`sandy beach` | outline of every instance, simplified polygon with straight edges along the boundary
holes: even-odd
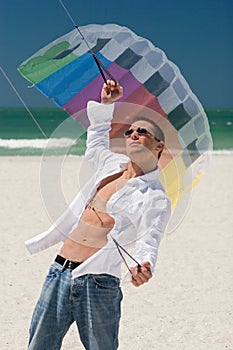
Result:
[[[201,182],[194,191],[188,214],[175,232],[164,237],[160,249],[154,277],[148,284],[138,288],[129,285],[123,286],[124,298],[122,308],[122,318],[120,330],[120,350],[208,350],[233,349],[233,216],[231,212],[233,205],[233,155],[215,155]],[[1,300],[1,319],[0,350],[22,350],[27,348],[28,330],[32,312],[40,292],[48,268],[59,248],[59,245],[32,256],[27,251],[24,246],[25,240],[49,227],[50,221],[46,206],[41,197],[40,157],[1,157],[0,180],[2,202],[0,207],[1,215],[0,225],[1,231]],[[64,164],[62,179],[62,185],[67,202],[71,200],[78,188],[77,170],[81,162],[79,157],[70,157]],[[65,337],[62,349],[67,350],[83,349],[74,324]]]

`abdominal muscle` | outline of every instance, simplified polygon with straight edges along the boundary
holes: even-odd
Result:
[[[120,188],[124,186],[126,180],[123,178],[124,173],[120,173],[107,178],[103,180],[95,195],[85,209],[79,222],[78,225],[64,242],[59,254],[68,260],[83,262],[107,244],[107,235],[113,227],[115,223],[114,219],[106,212],[106,204],[112,195],[114,193]]]
[[[104,223],[104,227],[102,227],[100,222],[96,216],[92,209],[86,208],[78,225],[73,231],[70,235],[65,241],[61,250],[59,254],[72,261],[78,261],[80,262],[85,260],[91,256],[104,246],[107,242],[107,235],[110,230],[114,225],[114,220],[110,216],[105,213],[98,212],[102,219]],[[106,224],[109,223],[109,225]]]

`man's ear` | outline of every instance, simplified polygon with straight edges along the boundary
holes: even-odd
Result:
[[[163,150],[164,146],[165,145],[163,141],[159,141],[158,145],[156,146],[156,150],[160,152]]]

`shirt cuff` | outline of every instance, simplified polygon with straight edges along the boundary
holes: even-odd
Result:
[[[105,123],[111,122],[113,114],[115,104],[114,103],[110,104],[104,104],[94,101],[89,101],[87,104],[87,111],[88,117],[92,125],[99,124],[100,122]]]

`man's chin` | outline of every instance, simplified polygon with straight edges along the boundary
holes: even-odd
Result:
[[[141,152],[144,150],[145,152],[145,147],[142,147],[142,145],[138,143],[132,143],[134,144],[130,144],[127,149],[128,153]]]

